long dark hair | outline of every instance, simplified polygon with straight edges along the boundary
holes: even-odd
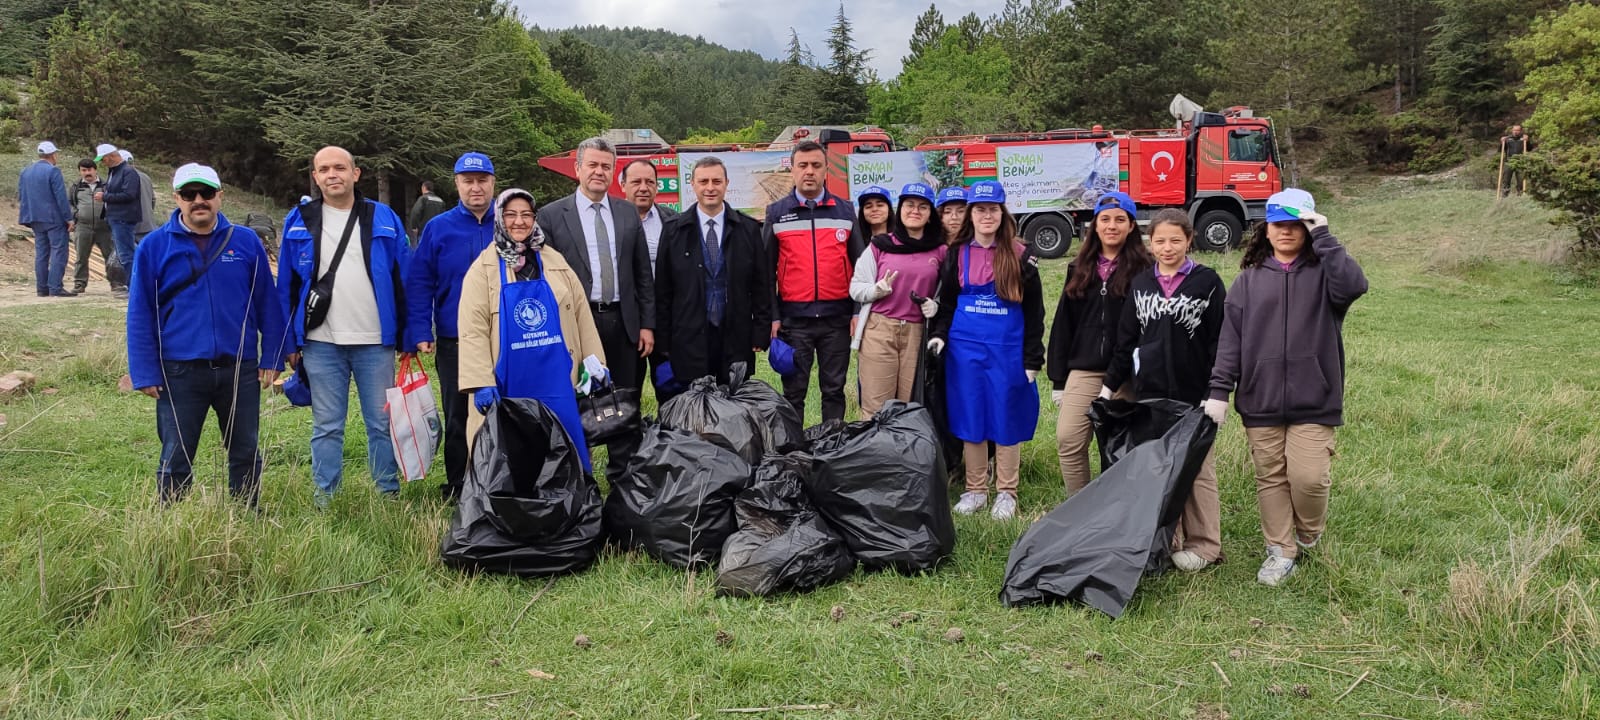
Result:
[[[1267,234],[1269,222],[1261,221],[1254,226],[1250,237],[1245,246],[1245,250],[1240,265],[1240,269],[1249,269],[1259,266],[1268,259],[1273,257],[1274,251]],[[1300,255],[1303,263],[1307,266],[1315,266],[1320,260],[1315,254],[1309,251],[1310,235],[1308,230],[1303,240]]]
[[[942,245],[946,242],[942,220],[937,209],[931,203],[927,203],[930,208],[928,215],[929,218],[922,231],[922,239],[930,244]],[[912,196],[902,196],[896,206],[892,208],[892,212],[889,224],[891,231],[901,238],[910,239],[909,231],[904,225],[901,219],[901,212],[907,202],[911,200],[919,200],[926,203],[924,198]]]
[[[897,218],[898,214],[895,206],[886,199],[874,194],[868,198],[860,199],[857,205],[858,214],[857,224],[861,237],[869,238],[877,234],[865,217],[865,207],[867,200],[875,198],[883,201],[889,208],[890,217],[885,222],[885,232],[894,232],[897,227]]]
[[[1109,293],[1118,297],[1125,297],[1133,277],[1154,265],[1154,258],[1144,243],[1143,233],[1138,224],[1133,222],[1118,255],[1116,268],[1107,282]],[[1069,298],[1082,299],[1085,295],[1092,278],[1096,277],[1098,260],[1103,246],[1096,229],[1096,224],[1091,220],[1085,239],[1071,267],[1065,293]]]
[[[995,250],[993,260],[993,271],[996,294],[1006,301],[1013,302],[1020,302],[1022,298],[1021,279],[1021,258],[1016,248],[1018,233],[1018,226],[1014,217],[1004,205],[999,205],[1002,212],[1002,220],[995,237]],[[957,245],[971,243],[975,238],[975,230],[970,205],[958,238]]]

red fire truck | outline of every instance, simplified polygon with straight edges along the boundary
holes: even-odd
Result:
[[[918,151],[961,150],[965,184],[998,178],[997,149],[1072,143],[1096,143],[1108,157],[1114,148],[1118,169],[1115,188],[1131,195],[1139,205],[1139,220],[1146,222],[1155,211],[1167,208],[1185,209],[1197,230],[1195,249],[1221,251],[1238,245],[1248,224],[1263,217],[1266,198],[1282,188],[1279,158],[1269,118],[1256,118],[1248,108],[1234,107],[1217,114],[1195,110],[1181,113],[1175,100],[1174,113],[1182,122],[1173,129],[1124,131],[1095,128],[1029,133],[933,137],[916,146]],[[1092,209],[1018,213],[1023,235],[1041,257],[1058,257],[1066,254],[1074,237],[1092,220]],[[1106,190],[1111,188],[1110,178],[1102,178]]]

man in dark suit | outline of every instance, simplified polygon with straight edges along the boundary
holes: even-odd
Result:
[[[658,253],[659,240],[664,223],[677,215],[676,211],[655,201],[659,192],[658,170],[649,160],[641,158],[629,162],[623,169],[619,179],[625,197],[636,209],[646,237],[651,265],[653,272]]]
[[[537,222],[548,244],[566,258],[586,288],[607,363],[617,387],[639,389],[645,358],[653,351],[656,306],[648,243],[634,206],[607,197],[615,169],[615,151],[606,140],[596,137],[580,142],[576,156],[577,193],[554,201],[539,210]],[[608,465],[620,470],[636,449],[641,437],[621,439],[608,444]]]
[[[771,283],[760,223],[724,204],[728,176],[722,160],[710,155],[697,161],[692,171],[692,187],[698,203],[667,222],[663,228],[656,272],[659,362],[671,362],[674,377],[686,380],[715,374],[719,382],[728,383],[728,367],[737,361],[754,365],[755,353],[768,349],[771,335]]]

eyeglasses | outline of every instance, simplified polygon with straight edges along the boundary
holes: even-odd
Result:
[[[178,195],[186,202],[191,202],[195,201],[197,197],[207,200],[211,200],[216,197],[218,190],[210,187],[192,188],[186,187],[178,191]]]
[[[521,221],[530,222],[536,220],[536,214],[531,212],[522,213],[521,211],[516,213],[502,213],[502,219],[508,221]]]

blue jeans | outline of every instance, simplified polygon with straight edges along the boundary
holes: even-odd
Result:
[[[107,221],[111,229],[114,248],[119,261],[131,276],[136,245],[135,228],[138,223],[132,222]]]
[[[308,340],[302,351],[304,368],[310,383],[314,424],[311,438],[312,472],[318,496],[330,496],[337,490],[342,480],[343,442],[349,403],[349,385],[354,378],[366,431],[369,469],[379,491],[388,493],[399,491],[399,468],[394,456],[388,426],[386,390],[395,385],[395,348],[381,345],[338,345]]]
[[[254,506],[259,496],[259,481],[262,465],[258,444],[260,387],[258,381],[256,360],[215,362],[205,361],[162,361],[164,380],[156,406],[157,428],[162,447],[158,477],[158,493],[163,504],[181,500],[193,483],[192,466],[208,411],[215,412],[228,459],[228,482],[231,496]]]
[[[70,237],[66,225],[37,223],[29,226],[34,232],[36,289],[39,294],[55,294],[65,291],[63,285],[67,262]]]

